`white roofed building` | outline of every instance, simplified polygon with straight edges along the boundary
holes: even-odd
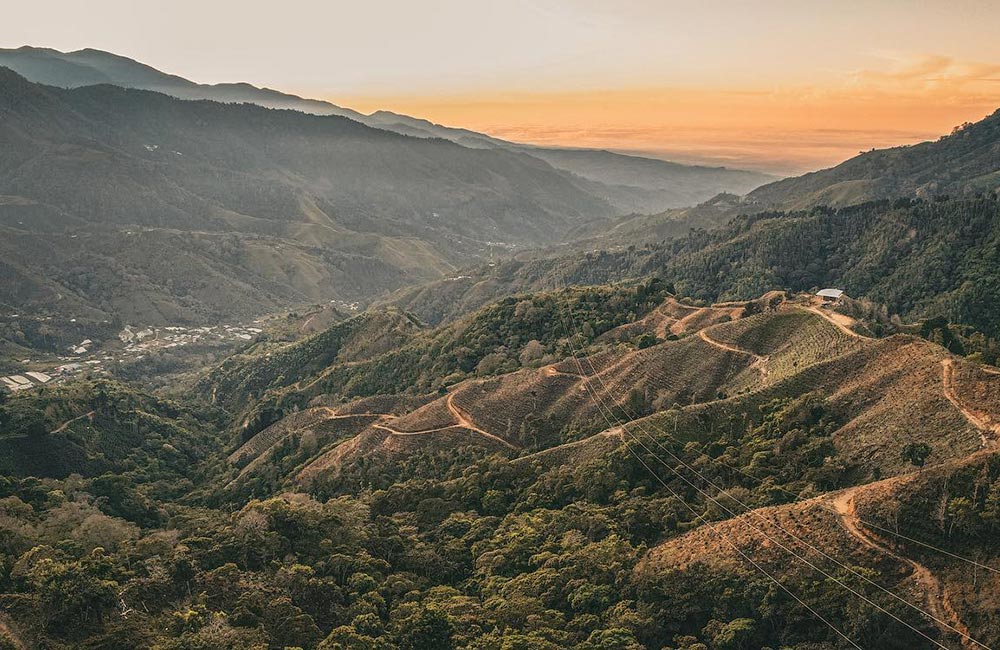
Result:
[[[841,299],[844,294],[842,290],[834,288],[827,288],[819,290],[815,295],[819,297],[825,302],[835,302]]]

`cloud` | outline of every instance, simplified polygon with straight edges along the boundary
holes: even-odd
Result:
[[[956,92],[967,92],[981,85],[984,93],[1000,94],[1000,64],[957,60],[952,57],[937,54],[893,55],[890,67],[884,70],[861,70],[852,74],[854,85],[875,89],[885,92],[898,92],[903,91],[933,93],[945,90]]]
[[[513,140],[548,145],[584,146],[649,152],[687,162],[721,163],[791,173],[833,165],[863,150],[914,143],[948,133],[957,124],[981,119],[1000,107],[1000,64],[967,61],[937,54],[877,53],[875,64],[863,69],[818,75],[809,83],[780,85],[747,79],[731,86],[689,85],[608,88],[569,91],[501,92],[380,100],[376,103],[446,124],[463,126]]]

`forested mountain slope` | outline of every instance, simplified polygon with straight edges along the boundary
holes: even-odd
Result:
[[[642,247],[513,260],[491,267],[463,272],[461,279],[404,289],[391,298],[393,303],[432,323],[447,320],[507,293],[656,276],[668,281],[684,294],[707,300],[749,299],[773,289],[805,290],[827,286],[838,286],[854,298],[868,297],[907,318],[942,316],[952,322],[968,324],[996,336],[1000,317],[995,310],[999,263],[996,259],[1000,230],[1000,205],[995,194],[971,198],[930,201],[916,200],[879,201],[845,208],[818,208],[794,213],[768,212],[736,218],[725,226]]]
[[[4,444],[31,439],[37,459],[71,440],[92,456],[123,464],[129,483],[84,465],[40,468],[48,478],[25,477],[21,471],[0,480],[1,636],[15,644],[71,647],[661,650],[663,648],[789,647],[799,650],[847,647],[815,614],[863,648],[971,647],[961,633],[990,647],[997,643],[996,426],[1000,422],[1000,375],[912,336],[869,339],[840,324],[805,299],[768,294],[755,302],[698,307],[663,293],[659,284],[521,296],[430,332],[410,326],[402,314],[371,315],[282,349],[250,353],[219,369],[214,381],[263,366],[257,378],[290,399],[271,401],[275,422],[224,440],[209,409],[191,409],[102,385],[71,388],[74,392],[18,396],[1,408]],[[383,365],[370,384],[366,362],[394,356],[367,335],[381,329],[424,350],[427,363],[411,356],[409,365]],[[188,432],[200,425],[219,448],[198,457]],[[27,430],[21,415],[44,402],[47,424]],[[397,373],[416,363],[423,383],[398,380]],[[226,380],[226,392],[252,389]]]
[[[178,76],[165,73],[135,60],[96,49],[88,48],[72,52],[61,52],[53,49],[25,46],[14,49],[0,49],[0,66],[8,67],[28,79],[39,84],[68,88],[105,84],[110,84],[122,87],[149,90],[188,100],[208,100],[229,103],[253,103],[270,108],[287,109],[322,115],[337,115],[359,120],[365,116],[358,112],[323,101],[311,100],[265,88],[259,88],[244,83],[198,84]]]
[[[412,138],[370,128],[344,118],[265,109],[256,106],[180,101],[164,95],[104,85],[65,90],[35,85],[6,69],[0,71],[0,220],[3,231],[4,294],[0,300],[16,308],[88,308],[128,319],[191,320],[258,313],[294,302],[327,298],[365,299],[414,280],[434,278],[495,248],[553,242],[574,225],[611,214],[611,206],[580,188],[572,178],[537,159],[503,150],[472,150],[442,140]]]
[[[878,199],[904,197],[930,199],[934,197],[996,191],[1000,183],[1000,110],[982,120],[957,127],[954,132],[937,140],[913,145],[863,153],[832,168],[770,183],[749,193],[746,199],[760,204],[764,208],[795,210],[819,205],[844,206]]]
[[[271,108],[291,109],[313,114],[344,116],[372,127],[423,139],[439,137],[473,149],[500,149],[531,155],[585,180],[589,193],[612,204],[619,214],[636,211],[652,212],[699,203],[721,192],[744,193],[775,178],[762,173],[722,168],[682,165],[654,159],[589,149],[554,149],[517,144],[465,129],[448,127],[388,111],[377,111],[368,115],[324,101],[312,100],[244,83],[204,85],[165,73],[131,59],[99,50],[87,49],[66,53],[46,48],[22,47],[0,51],[0,66],[7,66],[29,79],[43,84],[70,88],[105,83],[124,87],[151,90],[183,99],[206,99],[221,102],[248,102]]]

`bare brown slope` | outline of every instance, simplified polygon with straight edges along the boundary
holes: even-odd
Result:
[[[833,435],[832,441],[842,459],[886,476],[905,473],[913,469],[900,456],[900,450],[907,442],[925,442],[933,449],[927,464],[933,465],[950,462],[968,456],[981,448],[980,430],[946,397],[940,361],[951,356],[940,347],[914,337],[898,336],[887,339],[870,341],[851,352],[809,365],[778,381],[761,385],[752,391],[654,414],[626,428],[644,427],[650,432],[667,431],[683,440],[711,441],[734,421],[756,421],[762,406],[775,399],[800,397],[809,394],[818,395],[843,424]],[[993,382],[1000,387],[1000,376],[979,373],[983,391]],[[592,384],[599,389],[601,385],[595,376]],[[954,360],[961,367],[967,365]]]
[[[321,449],[308,462],[304,475],[313,476],[365,459],[387,462],[420,449],[445,449],[452,445],[471,445],[508,454],[539,452],[537,459],[591,457],[620,436],[614,432],[547,454],[543,449],[560,448],[563,443],[659,411],[642,421],[645,426],[669,430],[683,439],[710,440],[734,421],[758,418],[762,407],[772,400],[817,395],[842,424],[831,438],[841,458],[874,474],[894,475],[909,471],[898,450],[908,442],[926,442],[933,449],[928,463],[937,464],[966,456],[981,448],[980,430],[947,394],[941,362],[951,357],[940,347],[914,337],[900,336],[879,340],[850,336],[816,314],[794,308],[719,324],[692,336],[642,349],[619,346],[582,358],[490,378],[466,380],[452,387],[447,395],[370,422],[356,438],[335,448]],[[271,434],[308,429],[308,413],[290,416],[244,448],[273,446],[279,438]],[[950,390],[960,397],[1000,390],[1000,376],[979,372],[975,382],[962,381]],[[951,360],[965,378],[967,364]]]
[[[935,627],[947,647],[996,647],[1000,632],[993,623],[1000,609],[1000,553],[992,544],[988,551],[941,541],[946,521],[915,513],[936,511],[935,501],[966,489],[971,476],[980,481],[986,476],[996,477],[999,458],[995,452],[983,452],[926,471],[890,479],[788,505],[747,511],[724,494],[716,497],[738,516],[701,527],[653,548],[636,571],[644,578],[702,563],[751,576],[757,571],[740,552],[753,558],[762,568],[784,584],[798,584],[832,575],[884,608],[906,601],[912,605],[903,607],[917,617],[912,621]],[[877,570],[867,578],[887,590],[869,589],[871,582],[846,579],[845,566]],[[861,599],[845,587],[827,578],[830,588],[842,591],[845,599]],[[900,634],[914,634],[901,625]],[[917,644],[929,643],[915,634]]]
[[[650,406],[697,403],[715,399],[753,363],[747,355],[718,348],[695,336],[640,350],[620,346],[591,356],[537,369],[526,369],[493,378],[466,380],[452,387],[448,394],[410,411],[373,421],[353,439],[331,448],[323,449],[302,469],[300,480],[307,480],[324,473],[336,473],[342,465],[375,459],[385,463],[420,449],[445,448],[455,445],[471,445],[508,454],[523,449],[538,450],[563,444],[562,431],[571,426],[578,436],[600,432],[601,412],[589,395],[583,375],[588,375],[590,386],[610,408],[617,408],[618,416],[629,420],[644,413],[631,413],[627,404],[631,393],[637,391]],[[311,410],[289,416],[259,434],[231,456],[230,463],[245,463],[292,435],[312,430],[314,419],[325,420],[335,416],[329,411]],[[258,470],[263,461],[254,462],[254,471]],[[346,414],[336,406],[338,417]]]
[[[862,532],[883,547],[930,573],[938,586],[938,593],[947,616],[957,619],[970,635],[992,648],[1000,645],[1000,632],[995,623],[1000,615],[1000,550],[991,538],[971,537],[953,529],[946,506],[953,498],[970,496],[992,484],[996,486],[1000,472],[1000,456],[993,448],[958,461],[917,473],[896,481],[858,490],[853,499],[854,515]]]
[[[743,310],[741,305],[722,307],[699,307],[683,304],[673,297],[668,297],[661,305],[640,320],[620,326],[599,337],[601,341],[620,341],[633,339],[645,333],[651,334],[662,340],[672,335],[682,335],[714,323],[726,321],[740,317]]]
[[[825,496],[795,504],[754,510],[725,521],[705,525],[652,549],[636,570],[642,579],[648,579],[661,572],[685,568],[696,562],[751,576],[763,569],[784,585],[802,585],[814,580],[825,580],[829,587],[844,598],[899,611],[900,599],[926,612],[929,616],[904,605],[905,617],[914,627],[936,629],[942,638],[954,644],[962,641],[961,635],[969,630],[947,600],[947,595],[937,577],[926,567],[894,551],[863,528],[857,520],[852,501],[855,489],[837,497]],[[918,648],[928,640],[900,623],[899,633],[913,636]],[[846,568],[861,567],[878,572],[864,574],[871,582],[860,580]],[[719,499],[737,513],[745,510],[722,495]],[[856,490],[882,491],[884,486],[876,484]],[[752,558],[760,569],[750,565],[743,554]]]
[[[307,485],[319,479],[328,480],[337,476],[343,467],[363,463],[385,469],[415,453],[436,450],[452,450],[461,447],[478,447],[483,455],[490,453],[509,453],[509,446],[493,436],[483,436],[478,432],[459,426],[441,428],[430,435],[414,434],[398,434],[381,427],[369,427],[356,436],[308,462],[293,478],[299,485]]]

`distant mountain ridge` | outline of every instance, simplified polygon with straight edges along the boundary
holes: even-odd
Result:
[[[254,103],[271,108],[291,109],[321,115],[339,115],[360,121],[365,116],[356,111],[336,106],[328,102],[308,99],[285,93],[244,83],[199,84],[175,75],[168,74],[129,58],[90,48],[68,53],[52,49],[25,46],[15,49],[0,49],[0,66],[7,67],[35,83],[67,88],[104,84],[159,92],[183,99]]]
[[[863,153],[834,167],[764,185],[749,193],[746,198],[748,202],[755,202],[766,208],[800,209],[821,205],[839,207],[878,199],[902,197],[921,198],[1000,190],[1000,109],[982,120],[958,127],[950,134],[933,141]]]
[[[688,166],[654,159],[589,149],[553,149],[513,143],[465,129],[442,126],[429,121],[387,111],[378,111],[368,115],[324,101],[308,99],[244,83],[205,85],[165,73],[131,59],[99,50],[87,49],[66,53],[51,49],[27,47],[0,50],[0,66],[7,66],[33,82],[69,88],[107,83],[129,88],[151,90],[187,100],[202,99],[231,103],[252,103],[271,108],[290,109],[320,115],[336,115],[349,118],[372,127],[420,138],[441,138],[475,149],[505,149],[538,157],[557,168],[577,175],[589,181],[589,191],[612,205],[619,212],[660,212],[670,208],[694,205],[721,192],[743,194],[775,177],[757,172],[698,166]]]
[[[383,291],[438,276],[500,248],[549,244],[582,222],[613,216],[613,208],[581,187],[578,179],[538,159],[502,149],[476,150],[439,139],[419,139],[375,129],[345,118],[205,101],[182,101],[153,92],[102,85],[65,90],[36,84],[0,67],[0,259],[0,302],[17,311],[31,308],[103,318],[113,315],[150,322],[238,317],[324,299],[369,300]]]

